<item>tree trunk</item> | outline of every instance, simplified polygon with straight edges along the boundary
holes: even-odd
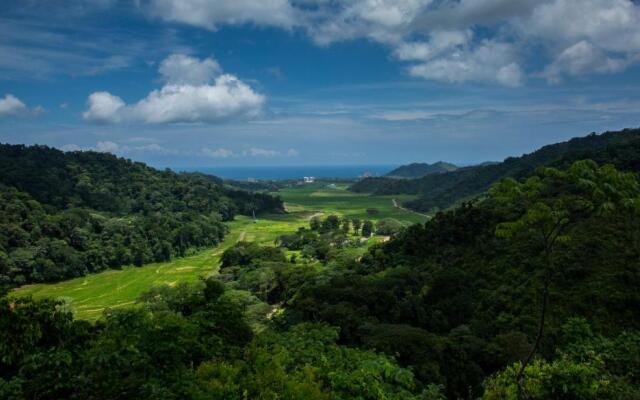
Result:
[[[538,327],[537,335],[534,343],[530,351],[519,369],[517,376],[517,394],[518,400],[526,400],[528,397],[524,385],[524,374],[526,368],[533,358],[540,344],[543,334],[548,300],[549,280],[546,280],[542,294],[542,304]]]

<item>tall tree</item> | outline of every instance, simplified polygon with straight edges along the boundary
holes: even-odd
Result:
[[[557,253],[560,246],[571,239],[568,233],[570,225],[578,219],[592,213],[608,213],[615,210],[637,212],[640,208],[640,188],[636,178],[631,174],[620,172],[610,166],[599,167],[593,161],[578,161],[566,172],[550,168],[543,168],[534,176],[521,183],[513,179],[507,179],[492,188],[490,192],[493,198],[500,202],[514,204],[520,208],[521,214],[510,221],[499,224],[496,229],[496,234],[500,237],[520,241],[528,245],[532,253],[535,269],[532,273],[532,279],[539,293],[539,315],[536,334],[531,348],[518,370],[517,377],[518,398],[522,400],[528,398],[524,385],[525,371],[537,352],[544,334],[545,323],[549,307],[549,295],[555,279],[563,273],[563,264],[558,260]],[[554,196],[560,187],[569,188],[562,197]]]
[[[366,237],[370,237],[372,235],[374,227],[373,222],[369,220],[365,220],[362,225],[362,236]]]
[[[359,234],[361,226],[362,226],[361,220],[357,218],[354,218],[352,221],[353,228],[354,230],[354,234],[357,235]]]

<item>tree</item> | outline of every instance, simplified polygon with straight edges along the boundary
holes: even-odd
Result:
[[[354,234],[357,235],[361,232],[360,231],[362,224],[361,220],[357,218],[354,218],[352,221],[353,228],[354,230]]]
[[[362,236],[365,237],[369,237],[372,235],[374,226],[372,221],[368,220],[365,220],[362,225]]]
[[[341,226],[342,231],[344,234],[348,234],[350,230],[350,226],[351,224],[350,220],[348,218],[344,218],[342,221],[342,228]]]
[[[338,216],[334,215],[329,215],[322,223],[320,230],[322,233],[331,232],[339,229],[340,227],[340,219]]]
[[[399,232],[403,227],[402,223],[395,219],[391,218],[386,218],[377,222],[376,227],[376,233],[380,235],[393,235]]]
[[[564,345],[558,350],[559,356],[555,361],[535,360],[525,370],[526,376],[532,378],[526,381],[527,395],[532,399],[568,398],[573,399],[640,399],[640,390],[635,379],[640,371],[640,333],[636,331],[622,333],[616,337],[608,338],[593,334],[587,321],[581,318],[572,318],[562,328],[562,333]],[[515,400],[518,392],[514,382],[520,366],[516,363],[487,380],[483,400]]]
[[[578,161],[565,173],[552,168],[543,168],[534,176],[521,183],[513,179],[506,179],[491,189],[490,194],[498,202],[516,205],[521,211],[518,218],[499,224],[496,229],[497,236],[523,242],[530,246],[536,270],[531,271],[533,280],[539,291],[539,316],[536,335],[532,347],[520,366],[516,375],[518,394],[518,399],[528,398],[525,385],[525,372],[537,351],[542,339],[548,310],[549,294],[555,279],[563,272],[563,264],[557,260],[557,249],[563,243],[569,241],[568,226],[578,218],[591,213],[603,214],[619,209],[630,209],[634,212],[640,211],[640,188],[634,175],[619,172],[610,166],[599,167],[593,161]],[[563,197],[551,196],[558,187],[573,187]]]
[[[322,224],[320,218],[317,216],[315,216],[310,219],[310,229],[315,231],[319,230]]]

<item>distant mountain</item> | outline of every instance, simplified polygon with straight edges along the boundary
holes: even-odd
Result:
[[[385,175],[385,177],[394,178],[410,179],[421,178],[427,175],[448,172],[455,171],[458,167],[450,163],[439,161],[433,164],[423,163],[414,163],[398,167]]]
[[[407,207],[420,211],[428,211],[450,207],[458,202],[474,197],[485,191],[494,183],[506,177],[521,178],[530,176],[539,166],[567,167],[574,161],[582,159],[591,159],[601,164],[614,164],[619,170],[632,171],[640,171],[640,129],[627,129],[617,132],[607,132],[600,135],[593,133],[585,137],[575,138],[565,142],[545,146],[535,152],[518,157],[510,157],[500,163],[467,167],[444,173],[427,175],[417,179],[367,178],[356,183],[349,189],[355,192],[382,194],[414,194],[420,197],[404,204]]]

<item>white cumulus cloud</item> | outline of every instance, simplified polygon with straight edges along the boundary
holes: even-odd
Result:
[[[5,116],[11,116],[18,115],[26,111],[27,109],[26,105],[19,99],[11,94],[6,94],[4,98],[0,98],[0,117]]]
[[[130,122],[152,123],[199,122],[214,122],[231,117],[252,117],[259,114],[265,98],[235,76],[230,74],[218,74],[222,71],[214,59],[201,60],[183,55],[171,55],[160,64],[160,72],[167,83],[161,88],[152,91],[143,99],[133,104],[127,104],[119,97],[106,92],[95,92],[88,97],[88,107],[83,116],[86,120],[105,123]]]
[[[564,75],[576,76],[591,72],[602,73],[611,73],[620,71],[626,68],[629,62],[628,60],[621,58],[611,58],[602,50],[597,48],[587,41],[581,41],[564,50],[555,60],[552,64],[548,65],[543,72],[542,75],[552,82],[560,82]]]
[[[538,76],[557,83],[564,78],[599,73],[616,73],[640,62],[640,3],[635,0],[234,0],[139,0],[141,7],[149,16],[211,29],[224,25],[255,24],[304,31],[317,45],[328,46],[335,42],[364,38],[386,45],[399,61],[408,63],[408,69],[412,75],[426,79],[450,82],[483,81],[509,86],[518,86],[529,76]],[[543,59],[548,64],[535,71],[533,66]],[[489,56],[489,51],[496,51],[496,60]],[[515,55],[514,48],[519,49],[521,54]]]
[[[426,79],[457,83],[469,81],[492,81],[504,85],[513,87],[518,86],[522,83],[523,75],[522,71],[516,60],[515,52],[511,44],[485,41],[473,49],[462,49],[450,52],[446,55],[409,67],[410,75],[421,77]]]
[[[83,114],[84,119],[96,122],[112,122],[110,123],[120,122],[124,116],[123,112],[126,108],[125,102],[119,97],[103,91],[104,92],[95,92],[90,95],[88,99],[88,109]]]

